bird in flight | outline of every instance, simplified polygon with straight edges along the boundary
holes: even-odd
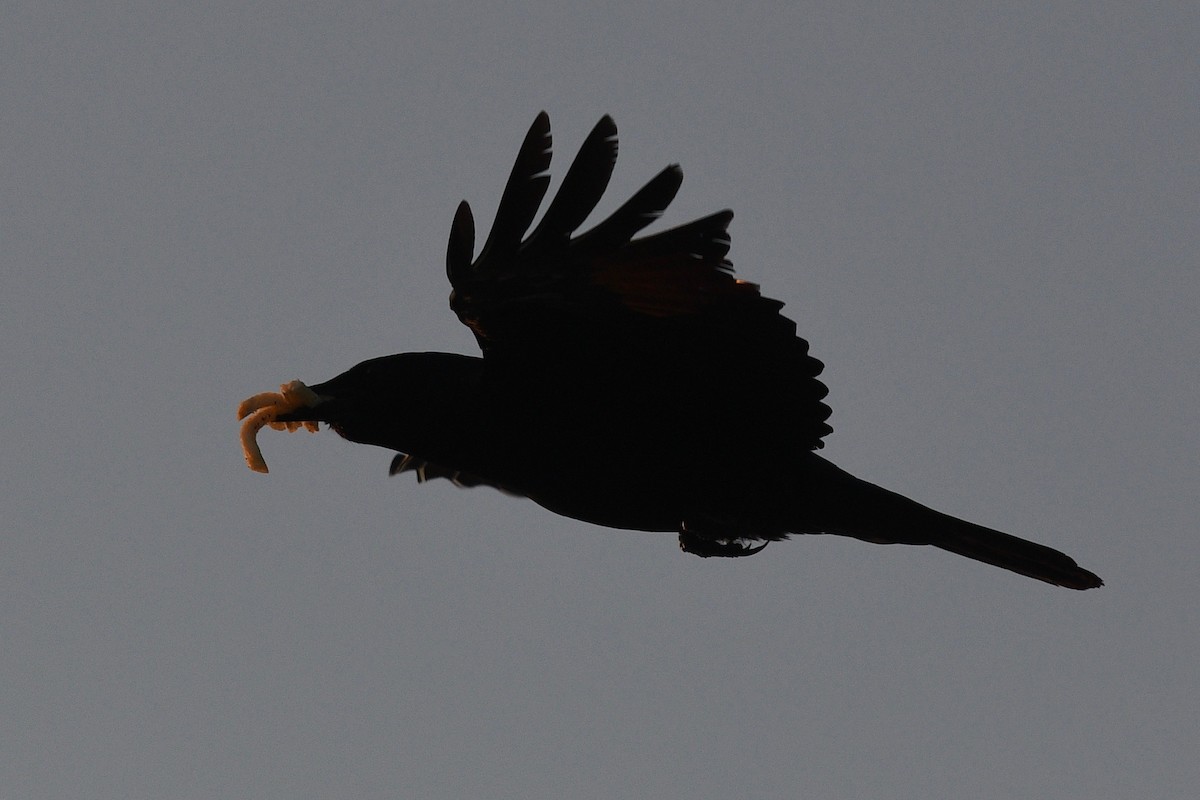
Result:
[[[473,215],[464,200],[453,218],[446,259],[451,308],[475,335],[483,357],[431,352],[403,353],[366,360],[327,382],[309,385],[296,381],[246,399],[238,409],[247,464],[255,471],[268,471],[255,437],[261,428],[316,430],[321,421],[350,441],[396,450],[390,473],[414,472],[420,481],[442,477],[465,487],[485,485],[529,499],[558,514],[613,528],[677,533],[682,550],[704,557],[742,557],[793,534],[834,534],[880,544],[929,545],[1059,586],[1080,590],[1102,586],[1102,579],[1057,550],[938,512],[845,472],[817,454],[830,430],[822,367],[778,302],[731,273],[728,209],[652,235],[637,237],[672,201],[683,179],[678,165],[668,166],[600,224],[576,234],[605,191],[617,158],[617,127],[607,115],[591,131],[537,225],[530,229],[548,188],[551,153],[550,120],[543,111],[529,129],[501,198],[492,229],[476,255]]]

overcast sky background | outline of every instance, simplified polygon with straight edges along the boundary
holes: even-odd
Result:
[[[1194,3],[491,3],[6,3],[0,30],[0,441],[0,798],[614,798],[1182,798],[1200,786],[1200,560],[1198,546],[1200,348],[1200,15]],[[1104,589],[1076,594],[936,551],[817,537],[775,545],[751,560],[709,561],[680,555],[673,536],[603,531],[494,492],[386,478],[389,455],[331,435],[262,433],[269,477],[247,471],[238,443],[237,401],[291,379],[322,381],[369,357],[409,349],[474,353],[474,340],[447,309],[443,254],[454,206],[465,196],[487,226],[527,124],[544,107],[554,123],[557,178],[600,114],[615,115],[622,154],[602,212],[611,210],[667,163],[680,162],[687,177],[665,225],[731,206],[734,267],[783,302],[826,367],[834,429],[824,454],[846,469],[939,509],[1063,549],[1109,582]]]

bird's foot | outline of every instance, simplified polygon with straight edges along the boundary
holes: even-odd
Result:
[[[757,546],[749,546],[739,537],[713,539],[706,537],[685,528],[679,532],[679,545],[682,551],[704,558],[715,557],[732,558],[749,556],[759,552],[766,547],[769,541],[765,541]]]

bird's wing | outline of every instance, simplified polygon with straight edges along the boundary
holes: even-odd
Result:
[[[617,158],[617,138],[615,122],[605,115],[589,134],[538,225],[529,231],[548,188],[551,147],[549,117],[542,111],[527,133],[499,204],[494,224],[477,258],[474,254],[474,222],[467,202],[460,203],[453,222],[447,253],[452,309],[475,334],[487,362],[530,365],[582,375],[609,368],[628,376],[640,366],[667,379],[691,382],[719,403],[737,397],[754,398],[785,412],[805,447],[820,448],[830,410],[822,401],[828,389],[817,379],[823,364],[808,354],[808,343],[796,335],[796,324],[779,313],[783,303],[761,296],[757,285],[734,278],[728,259],[730,211],[723,211],[647,237],[633,237],[662,214],[683,181],[678,165],[668,166],[604,221],[582,234],[573,235],[602,198]]]

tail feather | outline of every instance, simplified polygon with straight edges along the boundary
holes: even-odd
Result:
[[[835,493],[842,509],[853,508],[838,524],[827,527],[825,531],[876,543],[895,543],[931,545],[956,554],[1055,585],[1078,590],[1096,588],[1103,585],[1103,579],[1081,567],[1069,556],[1052,548],[941,513],[895,493],[853,477],[838,469]]]
[[[1052,548],[942,514],[930,511],[939,520],[931,534],[929,543],[947,551],[1056,585],[1077,590],[1096,588],[1104,584],[1099,576],[1081,567],[1069,556]]]

